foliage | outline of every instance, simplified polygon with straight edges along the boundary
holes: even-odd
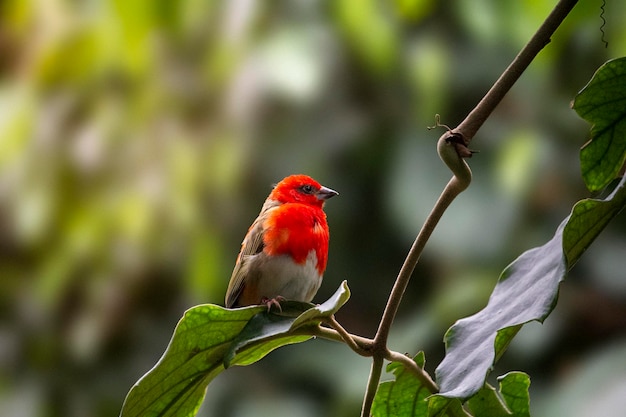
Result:
[[[603,229],[626,205],[626,182],[623,178],[612,194],[604,200],[589,199],[578,202],[574,207],[571,215],[566,218],[558,228],[553,238],[543,246],[529,250],[523,254],[504,270],[485,308],[473,316],[460,320],[450,328],[445,337],[447,350],[446,357],[437,369],[437,379],[440,383],[441,395],[459,398],[469,398],[480,390],[493,364],[504,352],[522,325],[533,320],[543,322],[556,305],[559,285],[566,276],[567,270],[571,268]]]
[[[171,416],[194,416],[204,397],[207,386],[216,376],[230,366],[251,364],[259,360],[278,347],[308,340],[312,336],[294,334],[297,330],[311,326],[315,327],[325,318],[335,313],[349,298],[349,292],[345,281],[332,298],[320,306],[312,306],[306,303],[290,302],[282,304],[280,314],[271,313],[263,306],[234,309],[227,309],[213,305],[202,305],[189,309],[177,325],[170,343],[160,362],[132,388],[125,400],[121,416],[144,416],[148,415]]]
[[[558,228],[553,238],[543,246],[527,251],[504,270],[485,308],[473,316],[457,321],[446,333],[446,355],[436,371],[440,391],[435,393],[400,363],[392,362],[386,369],[395,375],[395,381],[383,382],[378,388],[372,409],[373,416],[443,416],[467,415],[496,417],[501,416],[529,416],[528,390],[529,378],[523,373],[508,374],[500,378],[500,392],[489,386],[486,379],[494,363],[500,358],[522,326],[533,320],[544,321],[557,303],[558,289],[567,272],[609,223],[626,205],[626,177],[623,178],[610,195],[603,200],[591,199],[580,201]],[[215,306],[200,306],[188,311],[182,319],[162,360],[130,392],[122,412],[123,417],[146,415],[194,415],[208,382],[231,364],[249,364],[255,362],[277,347],[307,340],[309,336],[300,336],[295,331],[303,325],[319,325],[324,317],[331,317],[348,299],[348,290],[344,281],[344,288],[339,290],[334,297],[322,306],[304,310],[299,318],[288,318],[261,312],[262,307],[228,310]],[[609,98],[604,111],[595,113],[595,126],[615,123],[615,114],[620,114],[621,101]],[[594,85],[594,79],[604,79],[607,73],[626,74],[626,58],[609,63],[601,68],[589,85]],[[603,89],[584,88],[577,98],[577,103],[594,102],[607,97]],[[601,177],[613,179],[616,173],[613,165],[605,164]],[[415,359],[415,365],[423,372],[424,353],[420,352]],[[593,141],[602,140],[603,131],[592,130]],[[582,158],[598,158],[595,154],[583,153]],[[466,401],[466,412],[460,404]],[[621,153],[626,157],[626,148]]]
[[[623,57],[608,62],[602,66],[573,102],[573,107],[580,116],[592,124],[592,138],[581,150],[581,167],[583,177],[588,188],[592,191],[599,191],[606,187],[618,174],[622,168],[626,159],[626,68]]]
[[[176,324],[191,305],[221,302],[240,240],[274,181],[294,172],[309,173],[342,193],[327,209],[332,236],[328,272],[315,301],[327,299],[342,280],[348,278],[353,296],[335,315],[340,324],[360,335],[374,335],[394,273],[450,174],[434,154],[434,132],[427,130],[437,112],[450,127],[464,117],[525,44],[553,6],[549,3],[451,0],[298,2],[107,1],[78,2],[5,0],[0,7],[0,415],[94,417],[117,415],[130,386],[161,357]],[[456,319],[477,313],[487,302],[501,269],[526,249],[548,241],[574,201],[586,196],[574,155],[588,128],[566,105],[604,61],[625,54],[626,2],[606,2],[605,49],[600,40],[598,3],[580,2],[476,135],[473,185],[446,211],[415,270],[387,344],[398,352],[427,352],[423,373],[433,375],[445,352],[441,337]],[[561,286],[558,306],[542,326],[532,323],[521,327],[509,347],[503,342],[489,380],[512,369],[522,369],[532,376],[531,405],[537,415],[611,415],[624,408],[623,335],[626,328],[626,289],[623,278],[626,223],[621,215],[605,226],[620,207],[602,199],[610,193],[619,160],[620,136],[604,137],[595,146],[595,157],[608,145],[607,159],[580,157],[600,190],[574,208],[581,223],[568,225],[572,255],[586,248],[600,228],[607,227]],[[361,406],[369,360],[353,353],[326,325],[310,330],[316,339],[277,351],[251,366],[236,366],[211,381],[200,415],[259,415],[259,409],[273,416],[354,416]],[[419,380],[416,366],[404,355],[387,359],[393,364],[383,379]],[[462,413],[461,401],[434,396],[430,408]],[[574,101],[595,116],[604,97],[578,97]],[[608,132],[621,132],[620,118],[608,121]],[[604,78],[618,84],[616,61]],[[500,330],[496,344],[513,336]],[[354,339],[362,355],[364,339]],[[495,391],[503,404],[506,391]]]

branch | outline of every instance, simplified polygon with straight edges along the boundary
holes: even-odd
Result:
[[[438,141],[438,153],[447,166],[453,171],[454,175],[444,189],[421,229],[406,258],[393,287],[375,337],[375,346],[382,351],[385,349],[389,332],[402,298],[415,267],[427,242],[444,212],[458,195],[469,186],[471,179],[471,170],[458,151],[459,144],[451,139],[455,136],[448,131]]]
[[[541,50],[550,42],[550,38],[579,0],[560,0],[553,10],[530,40],[524,47],[479,103],[458,126],[454,131],[460,133],[468,144],[479,129],[507,93]]]
[[[382,369],[384,361],[384,358],[377,355],[373,357],[373,358],[366,394],[363,404],[361,413],[361,417],[370,417],[370,413],[378,386],[379,381],[382,373]],[[366,395],[370,393],[373,395]]]
[[[373,342],[371,339],[360,338],[349,333],[338,323],[333,315],[328,317],[325,322],[334,329],[338,333],[341,338],[349,347],[359,355],[368,357],[372,355],[371,349]],[[356,343],[358,339],[360,343]]]
[[[457,148],[458,143],[454,142],[449,138],[455,137],[452,133],[448,132],[439,139],[438,146],[438,151],[443,161],[451,168],[455,175],[448,183],[437,201],[411,248],[397,278],[389,298],[375,337],[373,347],[373,363],[361,417],[369,416],[370,408],[365,408],[366,404],[371,407],[376,391],[382,369],[382,359],[388,352],[387,347],[387,339],[394,319],[406,288],[424,247],[441,217],[447,208],[458,195],[469,186],[471,179],[471,171],[469,167],[459,154]],[[434,393],[439,390],[432,382]],[[381,369],[375,369],[376,365]]]
[[[343,336],[336,330],[320,326],[316,326],[312,328],[309,327],[297,329],[293,334],[311,335],[317,337],[323,338],[328,340],[346,343],[348,346],[361,356],[371,357],[372,355],[371,349],[373,344],[373,340],[347,333],[344,328],[345,335]],[[346,341],[345,334],[351,342]]]

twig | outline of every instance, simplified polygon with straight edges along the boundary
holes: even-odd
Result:
[[[369,339],[361,340],[360,346],[356,341],[356,336],[349,333],[338,323],[333,314],[324,321],[335,330],[340,335],[342,340],[354,351],[359,355],[368,357],[372,355],[371,348],[373,341]]]
[[[560,0],[540,27],[511,63],[478,104],[458,126],[454,131],[460,133],[468,144],[478,130],[489,116],[537,55],[550,41],[553,34],[579,0]]]
[[[366,395],[363,403],[361,415],[363,417],[370,417],[370,413],[378,386],[379,381],[382,373],[382,368],[384,361],[383,357],[376,355],[373,358],[372,365],[370,371],[370,375],[367,388],[367,393],[373,393],[373,395]]]
[[[320,326],[316,326],[312,328],[306,327],[296,329],[293,334],[311,335],[329,340],[345,343],[358,354],[369,357],[372,356],[371,348],[374,340],[347,333],[350,339],[354,343],[348,343],[344,338],[337,330]]]

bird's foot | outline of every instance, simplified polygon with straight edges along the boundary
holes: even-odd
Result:
[[[277,296],[273,298],[262,297],[261,301],[261,305],[262,304],[266,305],[268,309],[268,313],[272,311],[272,307],[277,307],[278,311],[282,313],[282,308],[280,304],[280,303],[285,301],[285,298],[281,296]]]

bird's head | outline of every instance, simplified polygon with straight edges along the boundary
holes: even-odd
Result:
[[[334,196],[338,195],[338,192],[323,186],[309,176],[303,175],[292,175],[285,178],[278,183],[270,194],[269,198],[284,203],[300,203],[312,206],[322,207],[325,201]]]

